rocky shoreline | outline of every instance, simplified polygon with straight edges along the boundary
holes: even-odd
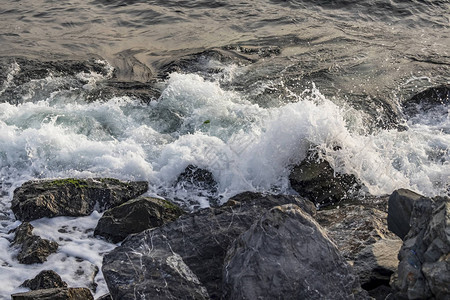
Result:
[[[186,211],[167,200],[140,196],[148,190],[147,182],[124,182],[109,178],[43,180],[27,182],[14,191],[12,209],[17,219],[24,222],[15,229],[11,247],[18,250],[17,260],[23,264],[41,263],[58,250],[57,242],[43,239],[33,234],[33,227],[27,222],[44,217],[67,216],[85,216],[96,210],[103,213],[94,232],[95,237],[120,244],[117,248],[104,256],[102,269],[110,294],[97,299],[442,299],[450,296],[450,238],[448,234],[450,221],[450,199],[446,197],[427,198],[407,190],[397,190],[391,196],[356,198],[356,191],[362,187],[352,176],[335,174],[327,162],[310,157],[292,170],[290,179],[293,187],[297,186],[300,196],[266,194],[247,192],[234,196],[223,205],[194,211]],[[12,299],[94,299],[88,287],[68,287],[54,271],[47,270],[21,284],[32,291],[11,295]],[[188,165],[184,174],[191,184],[197,180],[214,188],[215,184],[206,171]]]

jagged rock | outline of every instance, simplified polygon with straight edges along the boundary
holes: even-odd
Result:
[[[89,289],[85,288],[52,288],[50,289],[44,289],[38,290],[22,293],[18,293],[11,295],[12,300],[94,300],[94,299]]]
[[[32,234],[33,226],[27,222],[23,222],[19,227],[14,230],[16,234],[12,244],[14,246],[19,246],[20,250],[17,256],[18,261],[23,264],[44,263],[49,255],[57,251],[58,245],[56,242],[47,240],[40,237]]]
[[[148,188],[148,183],[143,181],[137,182],[125,182],[110,178],[96,178],[92,179],[70,179],[48,180],[30,181],[25,183],[14,192],[11,208],[18,220],[29,221],[45,217],[68,216],[85,216],[90,214],[95,210],[102,211],[121,204],[146,192]]]
[[[193,165],[188,165],[183,172],[178,177],[175,184],[175,189],[178,191],[183,191],[183,199],[180,199],[182,203],[189,199],[191,195],[195,195],[195,198],[202,197],[208,200],[209,204],[212,206],[218,206],[218,202],[215,196],[217,193],[217,183],[214,178],[212,173],[208,170],[199,168]],[[195,207],[195,203],[190,203],[193,204]]]
[[[32,279],[24,281],[21,286],[29,288],[31,290],[47,289],[54,288],[62,288],[67,287],[67,283],[62,280],[61,278],[55,271],[51,270],[45,270],[40,272],[37,276]]]
[[[325,206],[342,201],[347,198],[361,188],[361,186],[354,175],[350,174],[342,174],[336,173],[327,161],[319,158],[317,153],[309,151],[306,158],[300,164],[293,167],[289,177],[291,187],[302,196],[312,201],[319,206]]]
[[[396,291],[395,297],[398,299],[408,298],[409,299],[450,299],[450,199],[445,197],[436,197],[432,199],[424,197],[414,201],[410,220],[411,228],[408,233],[404,238],[403,245],[399,254],[399,260],[398,273],[391,279],[391,284]]]
[[[290,204],[272,208],[259,220],[253,224],[249,230],[240,235],[229,249],[225,260],[223,273],[224,287],[224,299],[364,299],[364,294],[359,285],[357,277],[353,274],[350,266],[341,255],[336,247],[329,239],[318,223],[296,205]]]
[[[410,229],[410,223],[409,223],[414,202],[420,199],[422,196],[416,193],[406,189],[400,189],[393,192],[389,198],[388,209],[388,216],[387,220],[388,224],[388,229],[393,232],[402,239],[406,236]]]
[[[173,257],[172,259],[182,265],[181,260],[196,275],[201,285],[205,287],[210,297],[214,299],[220,298],[222,293],[222,270],[224,258],[228,247],[240,234],[247,230],[266,210],[278,205],[293,203],[301,207],[310,214],[315,215],[315,206],[310,202],[298,197],[280,195],[276,196],[247,192],[234,197],[225,205],[219,208],[208,208],[190,214],[184,215],[175,221],[154,229],[148,230],[138,234],[129,236],[122,244],[104,257],[102,270],[110,292],[114,299],[133,299],[135,293],[147,292],[154,296],[155,291],[147,291],[147,286],[151,286],[161,280],[161,273],[157,270],[145,267],[142,261],[151,261],[152,265],[157,265],[158,261],[167,269],[167,257]],[[159,293],[165,293],[160,288]]]
[[[168,222],[175,220],[184,213],[180,208],[166,200],[147,197],[142,197],[132,200],[106,211],[99,221],[93,234],[102,236],[115,243],[120,242],[130,234],[134,233],[138,233],[150,228],[158,227]]]
[[[356,202],[343,202],[337,207],[329,207],[326,209],[318,211],[316,219],[320,225],[326,228],[329,237],[336,242],[338,248],[346,259],[354,266],[355,272],[360,279],[361,286],[368,291],[370,295],[378,299],[387,296],[391,291],[389,284],[390,277],[397,269],[398,262],[397,255],[402,243],[401,239],[387,229],[387,207],[388,197],[382,197],[376,198],[370,197]]]

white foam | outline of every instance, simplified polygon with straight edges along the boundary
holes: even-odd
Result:
[[[18,263],[15,259],[18,249],[10,247],[9,240],[13,240],[13,234],[5,234],[0,237],[1,260],[3,261],[0,267],[0,298],[4,297],[8,299],[10,294],[26,291],[27,289],[18,287],[25,279],[31,279],[43,270],[51,269],[61,275],[62,279],[68,283],[69,287],[90,287],[94,281],[98,286],[94,297],[98,297],[107,293],[108,291],[104,281],[101,269],[103,255],[116,247],[116,246],[105,241],[93,238],[93,231],[101,215],[94,211],[90,216],[77,218],[69,217],[58,217],[50,219],[45,218],[31,222],[34,227],[33,234],[40,236],[43,238],[58,242],[59,246],[57,253],[49,256],[47,261],[42,264],[23,265]],[[8,226],[8,230],[14,228],[21,223],[17,222]],[[99,274],[95,273],[98,267]]]
[[[365,135],[364,114],[338,105],[327,99],[314,87],[308,92],[298,96],[298,102],[267,108],[263,108],[246,100],[245,94],[222,89],[219,83],[206,80],[198,75],[173,73],[170,77],[160,99],[146,105],[126,97],[114,98],[107,102],[97,103],[74,102],[64,94],[59,93],[38,101],[15,105],[0,103],[0,174],[3,190],[10,196],[2,198],[1,207],[8,209],[14,188],[26,180],[37,178],[82,177],[98,176],[132,180],[148,180],[152,194],[197,200],[201,206],[208,206],[207,198],[174,189],[174,183],[189,163],[210,170],[218,183],[217,195],[222,195],[222,201],[235,194],[244,191],[258,191],[292,193],[288,180],[290,167],[304,158],[307,150],[313,145],[319,146],[336,171],[355,174],[365,185],[370,193],[376,195],[387,194],[398,188],[408,188],[429,196],[448,194],[450,180],[449,153],[450,139],[448,105],[446,113],[438,116],[430,112],[415,117],[408,122],[409,129],[402,132],[395,130],[381,130]],[[83,232],[94,227],[99,216],[95,214],[82,219],[58,218],[33,222],[36,234],[55,240],[69,238],[73,241],[62,241],[58,254],[50,256],[49,262],[41,266],[24,266],[17,264],[9,251],[8,230],[18,225],[7,220],[2,223],[0,242],[0,258],[14,267],[3,267],[1,274],[11,274],[1,279],[4,296],[15,290],[23,280],[31,278],[43,268],[51,266],[72,286],[87,285],[87,279],[75,276],[73,270],[81,266],[74,257],[81,257],[85,261],[81,267],[88,270],[91,265],[100,266],[103,253],[115,247]],[[107,290],[100,273],[96,278],[100,293]],[[79,228],[66,233],[56,231],[64,224]]]

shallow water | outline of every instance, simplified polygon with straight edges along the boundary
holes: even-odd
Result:
[[[34,221],[35,234],[60,242],[60,250],[42,265],[24,266],[17,263],[9,246],[9,230],[19,226],[9,208],[14,189],[29,179],[96,176],[149,181],[150,195],[166,197],[190,208],[207,207],[211,200],[222,202],[242,191],[293,193],[288,180],[290,168],[305,158],[308,148],[318,147],[337,172],[353,173],[366,185],[361,194],[383,195],[399,188],[408,188],[428,196],[450,195],[450,122],[448,101],[408,117],[404,115],[402,104],[419,91],[429,87],[449,84],[450,4],[445,1],[168,1],[101,1],[60,3],[52,1],[3,2],[0,9],[0,176],[1,180],[0,225],[0,298],[8,299],[23,281],[32,277],[42,269],[53,268],[72,286],[89,286],[90,279],[79,273],[91,274],[96,265],[100,269],[102,255],[116,246],[92,237],[92,230],[100,216],[96,211],[89,217],[77,219],[64,217]],[[209,170],[218,184],[216,190],[194,191],[176,185],[178,176],[191,164]],[[108,291],[100,273],[95,276],[97,298]]]

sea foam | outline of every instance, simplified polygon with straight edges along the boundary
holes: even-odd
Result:
[[[448,104],[435,111],[424,112],[405,121],[406,130],[363,130],[364,114],[348,107],[340,106],[323,96],[315,86],[298,97],[298,102],[264,108],[248,100],[245,93],[224,89],[218,81],[206,79],[196,74],[173,73],[167,81],[159,99],[146,104],[130,97],[116,97],[104,102],[71,101],[70,92],[53,94],[49,97],[16,105],[8,103],[0,103],[0,172],[2,188],[1,208],[5,215],[0,228],[2,261],[0,281],[4,295],[23,290],[17,287],[23,280],[31,278],[42,269],[53,268],[72,286],[86,286],[90,282],[86,276],[77,276],[76,270],[82,268],[87,275],[93,267],[101,268],[101,256],[115,246],[92,237],[92,231],[100,215],[95,212],[92,216],[76,219],[64,217],[34,221],[35,234],[57,241],[61,245],[57,253],[49,257],[49,261],[41,265],[23,266],[15,261],[9,247],[12,236],[8,231],[18,226],[9,209],[14,189],[27,180],[39,178],[84,177],[113,177],[125,180],[145,180],[149,182],[150,194],[197,204],[202,207],[209,206],[208,198],[176,189],[175,181],[188,165],[192,164],[210,171],[218,184],[215,196],[223,202],[239,192],[250,191],[292,193],[288,178],[291,167],[305,158],[308,149],[315,147],[321,149],[320,155],[329,161],[336,171],[354,174],[364,183],[367,193],[375,195],[387,194],[399,188],[408,188],[428,196],[449,194],[450,161],[448,148],[450,144]],[[95,280],[98,285],[97,297],[107,290],[100,271]],[[94,85],[95,81],[87,80],[87,84]]]

